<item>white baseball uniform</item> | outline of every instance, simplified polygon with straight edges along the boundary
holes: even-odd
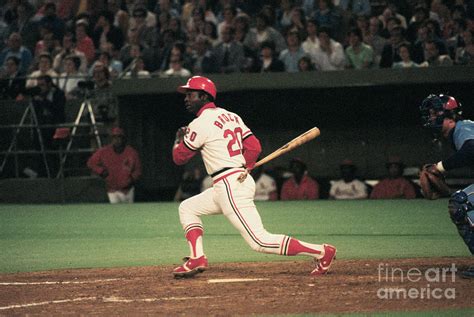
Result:
[[[305,254],[319,258],[324,250],[323,246],[305,243],[281,234],[272,234],[266,231],[254,203],[255,182],[249,174],[242,183],[237,180],[241,173],[245,171],[246,160],[243,154],[244,148],[243,143],[245,139],[254,135],[238,115],[222,108],[217,107],[212,103],[207,103],[199,112],[196,117],[189,125],[183,141],[185,147],[192,151],[200,151],[207,171],[213,180],[213,187],[197,195],[183,201],[179,207],[180,220],[186,235],[193,229],[202,229],[202,222],[199,216],[206,215],[224,214],[252,248],[260,252],[286,255]],[[195,247],[191,246],[192,257],[203,256],[202,244],[200,240]],[[172,154],[175,159],[176,153],[180,144],[175,146]],[[298,243],[298,247],[292,247],[294,251],[289,250],[291,246]],[[181,164],[187,161],[182,159]]]

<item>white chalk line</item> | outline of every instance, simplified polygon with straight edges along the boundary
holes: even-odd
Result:
[[[0,307],[0,310],[5,310],[17,308],[24,308],[44,305],[66,303],[84,301],[96,301],[98,300],[107,303],[122,303],[145,302],[172,301],[179,301],[190,300],[215,298],[217,296],[207,296],[185,297],[172,297],[154,298],[132,299],[123,298],[113,296],[109,297],[103,297],[99,298],[95,297],[82,297],[71,299],[66,299],[46,301],[23,304],[19,304]]]
[[[13,286],[28,285],[52,285],[56,284],[60,285],[65,284],[82,284],[97,283],[108,282],[113,281],[124,280],[124,278],[114,278],[110,279],[102,279],[86,281],[55,281],[33,282],[0,282],[0,285],[4,286],[8,286],[15,285]]]
[[[245,282],[264,281],[269,280],[269,278],[229,278],[227,279],[210,279],[209,278],[208,283],[226,283]]]
[[[46,305],[51,304],[65,303],[72,302],[85,301],[90,300],[94,300],[97,298],[95,297],[79,297],[81,298],[67,299],[57,300],[38,302],[33,303],[21,304],[13,305],[0,307],[0,310],[5,310],[17,308],[24,308],[29,307]]]

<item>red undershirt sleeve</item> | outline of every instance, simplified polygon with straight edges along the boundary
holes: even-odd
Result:
[[[192,150],[188,147],[185,144],[182,140],[179,144],[175,145],[174,145],[172,153],[174,163],[177,165],[183,165],[189,161],[197,152],[197,151]]]
[[[254,135],[249,136],[243,140],[243,155],[246,161],[246,168],[251,169],[253,168],[261,152],[261,145],[259,141]]]

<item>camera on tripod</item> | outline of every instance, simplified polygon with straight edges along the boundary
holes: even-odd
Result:
[[[23,94],[30,96],[36,96],[41,94],[41,88],[37,86],[33,86],[35,87],[26,88],[23,90]]]
[[[90,80],[85,80],[87,81],[79,81],[77,85],[80,89],[85,90],[90,90],[94,89],[95,85],[94,81]]]

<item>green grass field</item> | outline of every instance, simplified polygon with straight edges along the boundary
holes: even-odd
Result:
[[[88,204],[66,205],[0,205],[0,273],[68,268],[119,267],[170,264],[180,263],[182,257],[188,254],[188,248],[179,223],[177,203],[142,203],[130,205]],[[307,202],[257,202],[265,226],[270,232],[288,234],[309,242],[320,243],[327,242],[337,246],[339,259],[450,256],[470,256],[469,252],[448,217],[446,200],[430,201],[425,200],[349,201],[320,201]],[[251,250],[237,232],[223,216],[210,216],[203,218],[205,229],[204,241],[206,254],[212,262],[230,262],[290,260],[295,258],[260,254]]]

